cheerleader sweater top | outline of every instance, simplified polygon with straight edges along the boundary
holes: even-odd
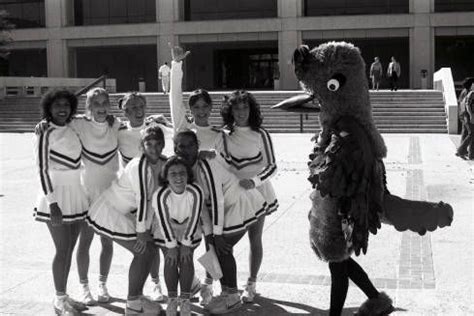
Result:
[[[51,176],[55,172],[66,172],[72,170],[78,170],[81,165],[81,143],[77,135],[69,125],[59,126],[50,122],[46,130],[35,137],[35,155],[39,173],[42,190],[49,204],[57,202],[54,190],[54,177]]]
[[[107,122],[99,123],[85,116],[76,116],[69,124],[72,129],[77,133],[82,144],[82,154],[84,167],[83,180],[86,188],[90,182],[95,183],[94,178],[105,176],[112,176],[118,171],[119,167],[117,154],[118,146],[118,130],[121,124],[117,119],[111,127]]]
[[[270,135],[264,128],[259,128],[256,132],[249,127],[240,127],[236,126],[232,132],[228,134],[222,133],[216,146],[216,150],[221,153],[221,155],[225,160],[231,170],[237,175],[239,179],[251,179],[257,187],[267,181],[277,173],[277,168],[272,141]]]
[[[201,188],[195,184],[188,184],[184,192],[180,194],[175,193],[168,187],[163,187],[156,192],[153,197],[153,207],[165,239],[165,244],[167,248],[173,248],[177,246],[179,241],[184,246],[192,247],[193,237],[200,222],[201,213],[203,201],[202,192]],[[177,225],[185,225],[186,227],[181,240],[178,240],[173,227]]]

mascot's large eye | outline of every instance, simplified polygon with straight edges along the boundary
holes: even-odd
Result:
[[[334,92],[336,91],[344,85],[346,81],[346,79],[344,75],[340,73],[335,73],[327,83],[327,87],[330,91]]]
[[[336,79],[331,79],[327,82],[327,86],[328,90],[333,91],[333,92],[338,90],[340,86],[339,81]]]

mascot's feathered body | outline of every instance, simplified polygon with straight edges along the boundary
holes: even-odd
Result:
[[[397,230],[411,230],[422,234],[450,224],[453,217],[453,210],[448,204],[406,200],[390,194],[387,188],[385,168],[382,159],[386,156],[387,150],[384,142],[373,121],[364,63],[359,50],[351,44],[343,42],[329,42],[321,45],[310,51],[307,46],[302,46],[295,50],[293,60],[296,76],[308,94],[285,100],[274,107],[286,110],[301,112],[318,111],[322,128],[310,157],[310,181],[315,189],[311,194],[312,206],[309,216],[311,247],[320,259],[329,262],[332,282],[330,315],[337,315],[341,313],[347,291],[349,278],[366,293],[369,298],[359,309],[359,315],[382,315],[390,313],[393,309],[390,298],[376,290],[361,267],[350,257],[353,252],[357,255],[367,252],[369,232],[375,234],[383,222],[391,223]],[[319,102],[318,106],[307,106],[314,98]]]

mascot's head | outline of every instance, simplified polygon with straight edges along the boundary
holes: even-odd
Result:
[[[320,108],[308,107],[308,111],[321,110],[321,119],[336,119],[341,116],[348,115],[365,120],[371,120],[371,108],[369,98],[365,63],[358,48],[348,42],[327,42],[311,50],[304,44],[293,52],[293,62],[296,76],[302,86],[310,95],[306,97],[305,103],[314,96],[319,102]],[[293,104],[283,102],[276,107],[291,111],[305,111],[302,107],[304,98],[300,97],[300,101]]]

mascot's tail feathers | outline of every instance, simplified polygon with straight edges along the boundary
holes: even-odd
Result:
[[[382,221],[392,225],[399,231],[411,230],[420,234],[423,235],[428,231],[433,231],[439,227],[440,228],[447,226],[450,226],[453,220],[453,208],[449,204],[442,202],[437,203],[422,201],[416,201],[408,200],[389,194],[385,194],[383,206],[384,212],[382,216]]]

